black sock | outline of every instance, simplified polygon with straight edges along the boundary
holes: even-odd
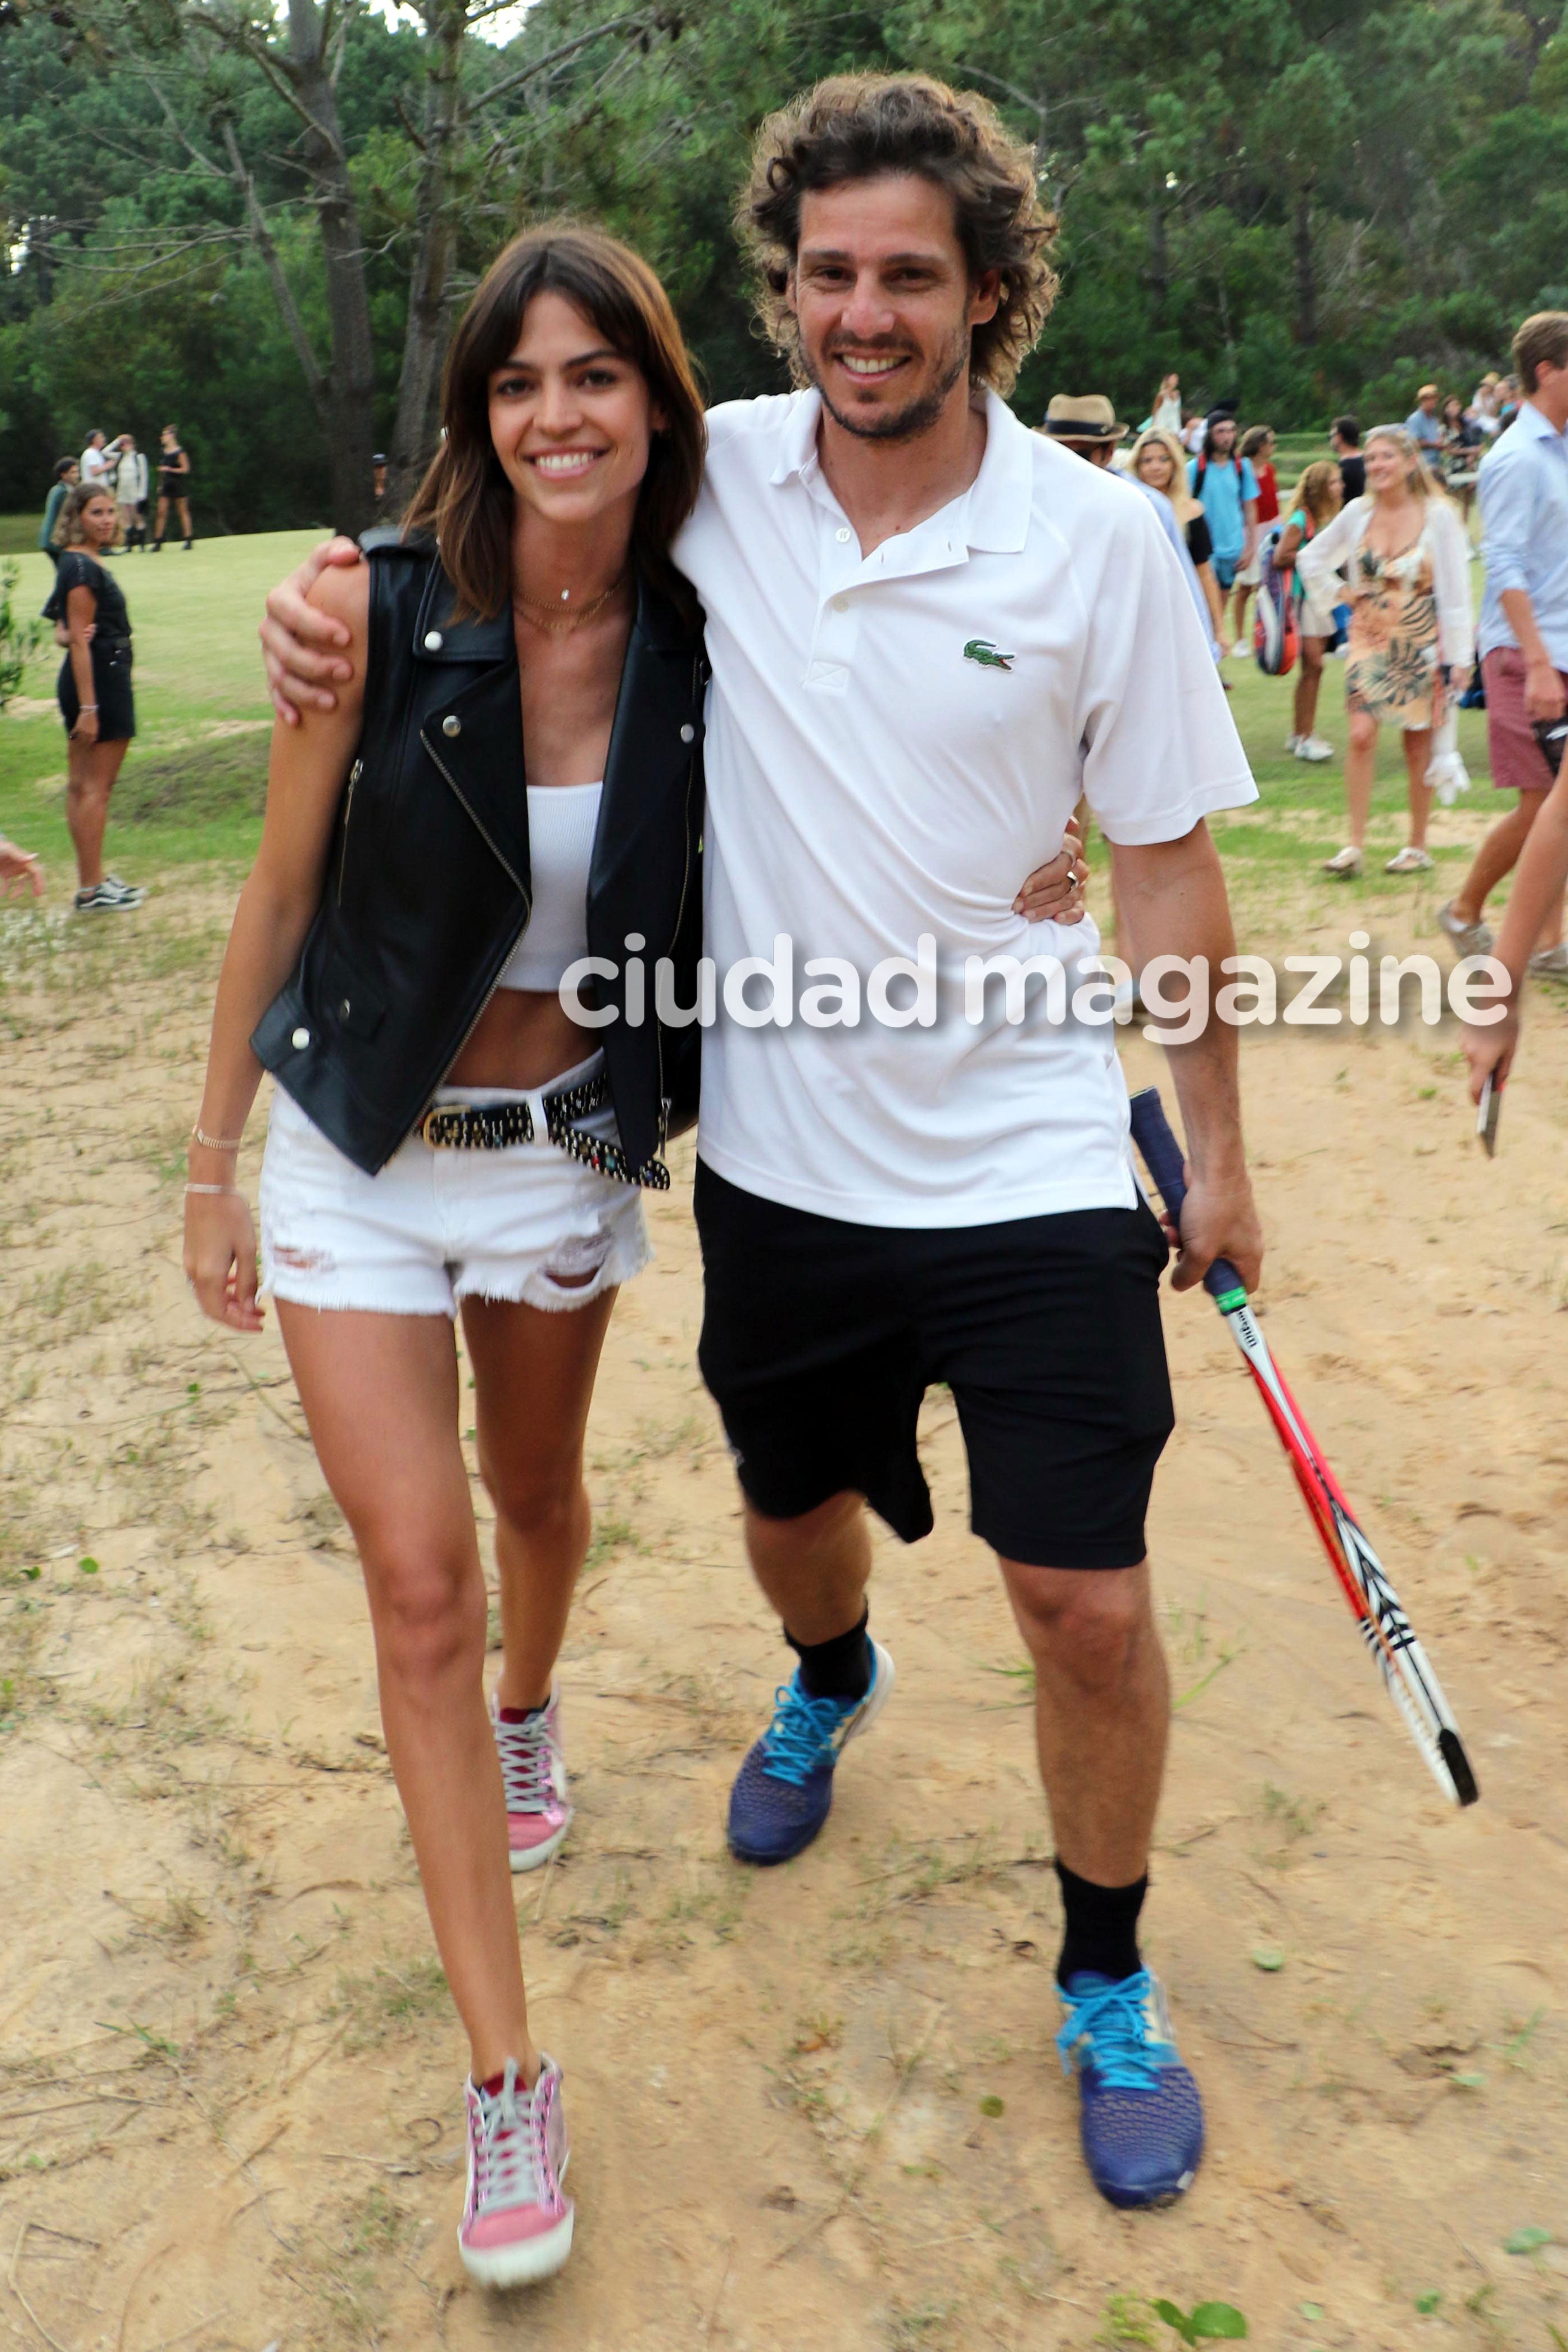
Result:
[[[868,1607],[857,1625],[842,1634],[817,1644],[803,1644],[785,1630],[785,1639],[799,1659],[801,1685],[808,1696],[815,1698],[859,1699],[869,1690],[872,1675],[872,1656],[868,1634]]]
[[[1100,1886],[1076,1875],[1058,1860],[1054,1865],[1060,1885],[1065,1915],[1065,1938],[1057,1971],[1058,1982],[1064,1986],[1079,1971],[1092,1971],[1116,1982],[1138,1973],[1142,1967],[1137,1937],[1137,1921],[1148,1887],[1147,1873],[1127,1887]]]

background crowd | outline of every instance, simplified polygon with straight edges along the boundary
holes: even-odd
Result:
[[[1134,433],[1104,394],[1052,395],[1040,430],[1089,461],[1119,473],[1152,500],[1181,560],[1215,662],[1253,656],[1268,674],[1291,677],[1287,752],[1313,766],[1333,759],[1333,745],[1316,730],[1325,661],[1346,665],[1346,840],[1323,870],[1341,880],[1362,871],[1381,730],[1396,732],[1406,769],[1408,838],[1384,866],[1394,875],[1430,870],[1430,811],[1469,785],[1454,734],[1457,708],[1486,706],[1493,785],[1519,793],[1516,809],[1492,828],[1463,887],[1438,919],[1461,953],[1487,952],[1486,899],[1513,868],[1558,769],[1568,693],[1568,649],[1552,586],[1537,581],[1533,609],[1517,491],[1488,499],[1488,478],[1512,487],[1551,403],[1534,383],[1568,370],[1568,315],[1546,311],[1527,320],[1515,340],[1511,370],[1488,370],[1468,397],[1425,381],[1403,422],[1367,428],[1348,411],[1332,419],[1322,447],[1281,485],[1274,425],[1242,422],[1234,399],[1198,412],[1184,404],[1179,374],[1167,372]],[[78,855],[78,908],[101,912],[138,905],[142,894],[104,869],[101,846],[114,779],[135,725],[130,688],[130,622],[122,594],[102,571],[102,558],[147,550],[154,489],[152,551],[161,551],[172,512],[191,548],[190,457],[172,424],[163,427],[154,474],[131,433],[91,432],[79,457],[60,457],[45,503],[37,542],[58,568],[73,550],[70,577],[45,607],[65,655],[58,691],[70,741],[72,831]],[[1530,961],[1537,974],[1568,974],[1560,891]],[[1487,603],[1478,660],[1470,565],[1484,564]],[[376,503],[387,496],[386,459],[376,452]],[[1557,551],[1542,547],[1533,561],[1552,572]],[[14,886],[21,852],[6,845]],[[1479,489],[1479,534],[1470,526]]]
[[[1426,836],[1434,799],[1450,801],[1470,782],[1458,751],[1454,718],[1459,706],[1486,708],[1492,784],[1519,794],[1518,807],[1490,830],[1461,890],[1438,919],[1462,954],[1489,951],[1485,901],[1514,865],[1561,765],[1568,688],[1563,583],[1568,550],[1562,512],[1568,314],[1542,311],[1525,320],[1513,341],[1511,372],[1487,371],[1468,399],[1426,381],[1402,423],[1363,428],[1350,413],[1332,420],[1327,457],[1312,457],[1283,494],[1276,470],[1277,436],[1269,424],[1239,425],[1236,402],[1220,402],[1202,415],[1184,409],[1178,375],[1165,375],[1133,440],[1105,398],[1052,400],[1044,429],[1168,503],[1209,618],[1214,658],[1252,655],[1270,675],[1296,674],[1287,751],[1314,765],[1334,756],[1315,725],[1325,658],[1344,659],[1348,726],[1345,773],[1348,839],[1323,869],[1341,880],[1361,872],[1381,729],[1397,730],[1407,772],[1408,838],[1384,866],[1392,875],[1430,870]],[[1568,973],[1560,888],[1529,961],[1537,974]],[[1483,565],[1484,596],[1479,646],[1469,572]],[[1479,541],[1469,531],[1478,489],[1481,493]],[[1258,607],[1250,640],[1245,624],[1253,596]]]
[[[92,429],[79,457],[63,457],[57,461],[38,533],[38,549],[57,562],[67,543],[66,503],[71,490],[80,488],[103,493],[116,508],[116,529],[112,539],[100,551],[107,553],[146,551],[153,491],[156,491],[152,551],[163,551],[171,511],[176,516],[187,552],[195,543],[189,496],[191,462],[174,424],[162,428],[154,470],[150,476],[148,460],[129,431],[110,439],[101,429]]]

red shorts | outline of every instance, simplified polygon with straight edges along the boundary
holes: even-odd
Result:
[[[1493,784],[1496,788],[1523,792],[1547,792],[1557,780],[1535,735],[1525,709],[1525,659],[1517,647],[1496,647],[1485,655],[1482,667],[1487,698],[1488,741]],[[1568,674],[1559,673],[1567,689]]]

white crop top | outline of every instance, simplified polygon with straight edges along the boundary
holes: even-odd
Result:
[[[587,954],[586,898],[590,865],[603,785],[598,782],[571,786],[527,787],[532,910],[529,925],[500,976],[499,988],[519,991],[554,992],[569,965]]]

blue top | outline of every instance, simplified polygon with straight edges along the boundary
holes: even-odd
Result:
[[[1246,541],[1245,503],[1258,498],[1258,484],[1250,459],[1225,460],[1210,457],[1205,463],[1195,457],[1189,467],[1189,482],[1194,495],[1199,498],[1205,509],[1215,557],[1223,561],[1237,561],[1242,556]]]
[[[1445,430],[1440,415],[1436,411],[1429,414],[1418,406],[1405,421],[1405,429],[1426,453],[1439,447],[1444,438]]]
[[[1536,624],[1554,667],[1568,673],[1568,437],[1554,429],[1540,409],[1527,401],[1482,461],[1479,480],[1486,581],[1478,645],[1482,656],[1497,647],[1516,647],[1519,641],[1501,607],[1502,592],[1518,589],[1527,592]]]
[[[1132,475],[1121,474],[1112,476],[1143,493],[1157,513],[1163,532],[1175,550],[1187,583],[1189,594],[1196,611],[1212,655],[1217,661],[1220,650],[1214,633],[1209,608],[1183,530],[1172,501],[1163,494]]]

